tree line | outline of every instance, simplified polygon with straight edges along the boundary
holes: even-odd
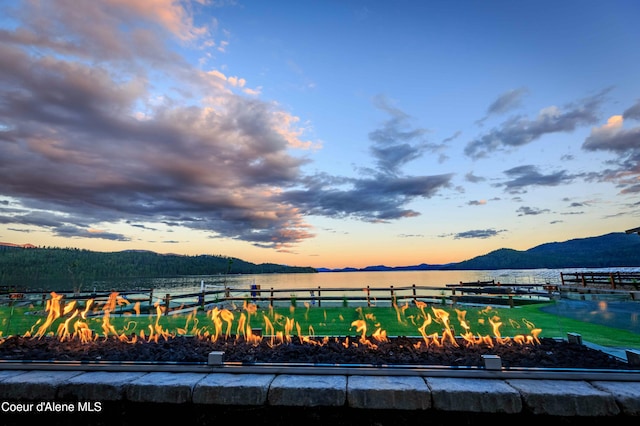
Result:
[[[146,251],[98,252],[83,249],[69,248],[6,248],[0,251],[0,286],[7,288],[14,287],[27,290],[31,289],[38,290],[46,287],[52,283],[63,284],[71,290],[77,290],[95,281],[126,278],[155,278],[194,275],[242,274],[283,273],[313,273],[317,272],[314,268],[289,266],[270,263],[256,264],[236,258],[219,255],[195,255],[191,256],[167,255]]]

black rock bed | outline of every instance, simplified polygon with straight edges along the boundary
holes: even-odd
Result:
[[[604,352],[576,343],[558,339],[542,338],[539,344],[519,344],[513,341],[506,343],[490,345],[485,343],[469,345],[460,338],[457,345],[446,343],[441,346],[433,344],[425,345],[421,338],[392,337],[382,342],[371,340],[377,347],[359,343],[359,337],[330,338],[321,343],[317,338],[316,344],[300,341],[293,337],[289,343],[274,342],[266,336],[256,343],[233,338],[212,340],[198,337],[174,337],[152,341],[123,342],[115,337],[101,338],[87,343],[76,339],[62,341],[53,337],[30,337],[12,336],[0,340],[0,360],[113,361],[129,361],[195,363],[206,363],[210,352],[224,351],[224,362],[261,363],[299,363],[324,364],[455,366],[480,367],[485,365],[482,355],[488,354],[500,356],[503,367],[602,369],[626,370],[637,369],[625,361]]]

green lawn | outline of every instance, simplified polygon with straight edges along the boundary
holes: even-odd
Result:
[[[286,335],[321,336],[357,336],[364,332],[368,337],[378,330],[384,331],[387,336],[421,336],[420,328],[430,319],[431,323],[424,328],[424,334],[430,336],[436,333],[442,336],[445,320],[439,314],[445,311],[448,316],[448,324],[455,334],[459,335],[465,332],[465,324],[474,336],[495,336],[495,326],[502,337],[511,337],[519,335],[530,335],[532,329],[540,329],[540,337],[566,337],[568,332],[579,333],[585,341],[605,346],[640,349],[640,335],[627,331],[573,320],[540,311],[541,305],[530,305],[514,308],[485,308],[460,305],[457,310],[439,305],[428,305],[421,310],[415,307],[396,309],[387,307],[363,308],[340,307],[324,308],[299,306],[294,309],[258,309],[250,314],[241,307],[232,311],[230,334],[236,334],[239,324],[243,324],[242,329],[259,328],[266,334],[282,332]],[[206,334],[227,333],[229,323],[221,321],[218,330],[211,314],[200,310],[194,315],[165,316],[149,315],[134,315],[111,317],[108,322],[113,328],[106,328],[103,316],[91,317],[84,322],[99,336],[107,334],[132,334],[148,336],[161,329],[172,334]],[[0,336],[36,334],[47,318],[44,312],[35,308],[2,306],[0,310]],[[41,331],[45,334],[57,334],[60,324],[65,324],[71,334],[79,323],[78,316],[72,318],[73,310]],[[362,324],[366,325],[366,330],[356,327]]]

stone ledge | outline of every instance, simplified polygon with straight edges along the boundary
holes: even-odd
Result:
[[[430,391],[422,377],[374,376],[349,376],[347,380],[347,398],[348,406],[355,408],[372,409],[415,410],[425,410],[431,408],[431,400]]]
[[[624,415],[635,416],[640,416],[640,382],[623,383],[612,381],[595,381],[590,383],[596,388],[613,395],[617,403],[620,407]]]
[[[303,406],[307,407],[326,406],[344,406],[346,402],[346,389],[347,380],[346,376],[306,375],[292,375],[284,374],[276,376],[271,383],[268,395],[268,404],[276,406]]]
[[[461,411],[495,413],[506,413],[510,414],[519,413],[523,410],[523,403],[519,392],[501,380],[481,379],[437,378],[427,378],[426,382],[431,390],[434,408],[439,410],[452,411]]]
[[[269,388],[276,375],[231,374],[221,373],[207,375],[200,381],[196,385],[193,392],[193,403],[198,404],[210,404],[242,406],[240,405],[259,406],[267,403]]]
[[[21,370],[0,370],[0,401],[99,401],[104,404],[112,401],[117,403],[204,407],[208,406],[267,407],[339,407],[361,410],[413,411],[427,414],[439,412],[543,416],[547,417],[612,418],[637,417],[640,413],[640,382],[631,382],[529,379],[469,379],[438,377],[400,376],[316,375],[141,372],[27,371]]]
[[[586,382],[562,380],[563,381],[545,380],[516,379],[507,381],[507,383],[517,389],[522,396],[523,402],[533,414],[542,414],[556,416],[611,416],[619,414],[620,410],[612,394],[598,389]]]

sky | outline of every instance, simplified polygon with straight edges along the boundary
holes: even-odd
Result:
[[[0,8],[0,242],[109,251],[133,249],[187,255],[209,254],[235,257],[251,262],[334,268],[380,265],[397,266],[459,262],[501,248],[525,250],[544,243],[596,236],[640,227],[640,1],[609,1],[326,1],[8,0]]]

